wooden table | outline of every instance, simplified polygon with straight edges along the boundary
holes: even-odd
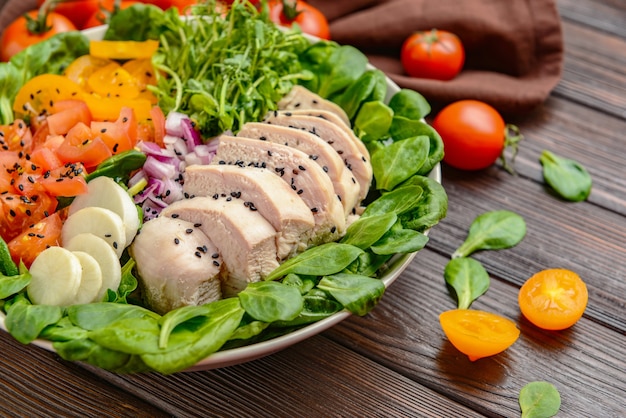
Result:
[[[59,359],[56,355],[33,346],[22,346],[5,333],[0,333],[0,416],[282,416],[286,417],[373,416],[519,416],[518,394],[526,383],[543,379],[556,385],[562,397],[561,417],[626,417],[626,3],[622,0],[558,0],[566,43],[565,67],[562,80],[544,105],[530,115],[509,121],[518,125],[525,136],[516,164],[519,175],[513,177],[497,166],[472,175],[443,166],[443,183],[449,195],[449,216],[432,230],[430,243],[388,291],[380,304],[366,317],[352,317],[328,331],[271,356],[245,364],[210,371],[170,375],[117,375]],[[522,243],[513,249],[475,254],[493,278],[490,290],[471,307],[501,314],[517,322],[522,336],[510,349],[494,357],[471,362],[447,341],[438,323],[438,313],[455,307],[443,281],[443,269],[452,252],[460,245],[472,220],[483,212],[498,209],[510,209],[525,217],[529,231]],[[522,318],[516,302],[519,285],[538,270],[556,267],[573,269],[587,282],[590,302],[583,318],[571,329],[560,332],[540,331]],[[538,156],[543,149],[577,160],[589,169],[595,183],[588,202],[567,204],[551,195],[543,184]]]

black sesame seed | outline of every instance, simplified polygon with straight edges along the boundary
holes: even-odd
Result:
[[[193,231],[193,229],[191,228],[189,228],[185,231],[187,234],[191,234]]]
[[[174,242],[177,246],[180,242],[179,238],[174,238]]]
[[[171,218],[175,219],[179,217],[179,214],[175,213],[173,214],[171,214]]]
[[[220,265],[218,261],[214,260],[213,261],[213,265],[217,267],[221,266]]]
[[[117,242],[114,241],[112,244],[113,248],[116,249],[118,248],[118,246]]]
[[[201,253],[198,251],[197,250],[194,254],[196,257],[201,258]]]

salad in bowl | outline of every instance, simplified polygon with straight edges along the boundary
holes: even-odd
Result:
[[[365,315],[380,301],[385,289],[428,242],[427,231],[446,215],[447,197],[439,181],[439,163],[444,153],[440,136],[423,120],[431,108],[420,94],[398,88],[356,48],[311,38],[294,29],[283,30],[271,23],[264,8],[236,0],[225,13],[209,1],[192,8],[190,17],[180,18],[177,11],[139,4],[117,13],[108,26],[59,35],[18,54],[0,70],[0,84],[8,87],[0,105],[2,120],[1,182],[0,322],[19,342],[42,345],[68,360],[86,362],[118,373],[153,371],[165,374],[224,366],[258,358],[320,332],[352,314]]]

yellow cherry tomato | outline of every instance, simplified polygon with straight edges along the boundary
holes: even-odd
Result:
[[[448,339],[459,351],[468,356],[471,361],[500,353],[509,347],[518,339],[520,332],[515,323],[508,319],[495,314],[479,310],[461,309],[456,309],[441,313],[439,317],[442,328]]]
[[[586,308],[588,300],[588,292],[585,284],[575,272],[565,269],[548,269],[537,273],[527,280],[520,289],[518,296],[518,301],[522,314],[533,324],[543,329],[554,330],[561,330],[572,326],[581,318]]]
[[[83,88],[78,84],[63,75],[45,74],[32,78],[21,87],[17,94],[13,104],[13,109],[17,116],[22,119],[24,115],[37,116],[45,115],[51,112],[55,102],[62,100],[73,99],[82,99],[86,94]]]

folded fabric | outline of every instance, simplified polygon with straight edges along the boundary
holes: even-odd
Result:
[[[329,19],[332,39],[341,44],[353,45],[367,54],[373,64],[382,70],[401,87],[414,89],[436,104],[443,104],[462,99],[475,99],[485,101],[504,113],[526,112],[541,104],[560,80],[563,56],[563,43],[560,20],[554,0],[501,1],[493,0],[309,0],[310,4],[320,9]],[[399,58],[401,47],[405,39],[414,32],[433,28],[450,31],[459,36],[466,50],[466,60],[463,71],[451,82],[408,77],[404,71]]]

